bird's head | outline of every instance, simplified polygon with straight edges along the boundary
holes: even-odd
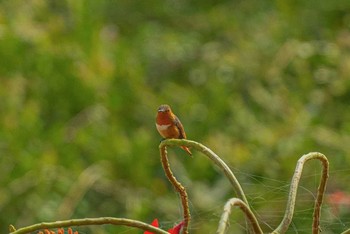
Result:
[[[167,113],[171,113],[171,109],[169,105],[163,104],[164,105],[160,105],[158,109],[158,113],[165,113],[163,114]]]
[[[169,105],[167,105],[163,104],[165,105],[160,105],[158,109],[157,116],[157,123],[160,124],[167,124],[171,123],[171,121],[173,117],[171,109]]]

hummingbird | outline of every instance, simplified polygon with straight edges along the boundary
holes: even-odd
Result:
[[[156,127],[161,136],[165,139],[169,139],[173,138],[178,139],[186,139],[186,134],[184,130],[184,128],[178,117],[173,113],[169,105],[164,104],[159,106],[157,115],[156,120]],[[185,150],[191,157],[193,155],[192,154],[188,147],[184,146],[180,147]]]

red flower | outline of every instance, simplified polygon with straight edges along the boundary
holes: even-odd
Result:
[[[184,221],[181,222],[172,228],[167,231],[171,234],[180,234],[183,226],[184,225]],[[151,225],[155,227],[159,227],[158,219],[154,219],[151,224]],[[154,234],[153,232],[145,231],[144,234]]]
[[[171,234],[180,234],[182,230],[184,223],[184,221],[181,222],[175,226],[171,229],[170,229],[167,231]]]
[[[159,227],[158,219],[154,219],[151,224],[151,225],[155,227]],[[155,234],[153,232],[145,231],[144,234]]]

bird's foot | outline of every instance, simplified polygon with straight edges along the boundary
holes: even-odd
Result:
[[[160,143],[164,141],[165,139],[166,141],[166,138],[162,138],[160,141]]]

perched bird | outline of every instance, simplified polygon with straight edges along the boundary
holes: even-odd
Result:
[[[156,127],[161,136],[166,139],[172,138],[181,139],[186,139],[186,134],[185,132],[182,124],[178,118],[172,111],[169,105],[163,105],[159,106],[157,115],[156,120]],[[184,146],[180,147],[185,150],[191,157],[193,155],[192,154],[188,147]]]

